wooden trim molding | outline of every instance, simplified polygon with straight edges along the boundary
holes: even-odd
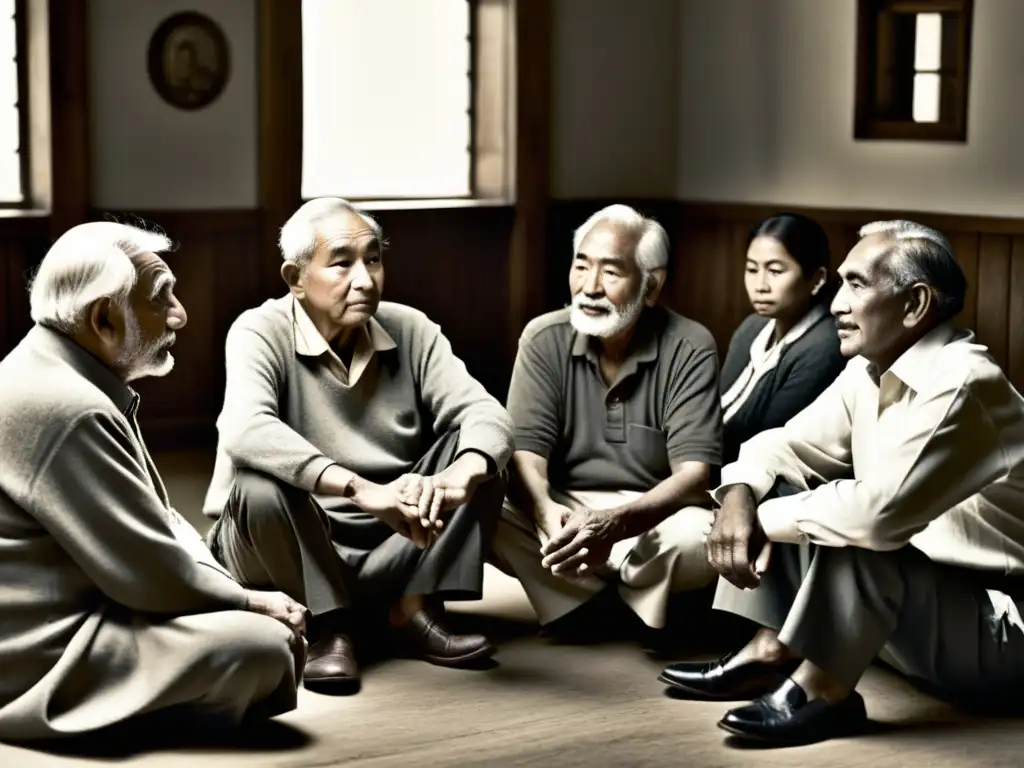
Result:
[[[51,206],[50,231],[53,238],[86,219],[90,193],[90,148],[88,102],[88,0],[51,0],[49,6],[50,95],[51,125]]]
[[[898,211],[891,209],[855,209],[823,208],[782,204],[679,201],[683,218],[734,220],[763,219],[778,212],[792,212],[801,213],[824,223],[860,225],[875,221],[899,218],[911,220],[942,231],[975,231],[995,234],[1024,235],[1024,218],[991,217],[940,212],[914,211]]]
[[[514,359],[519,335],[526,322],[544,310],[546,288],[542,276],[546,270],[547,224],[550,190],[551,94],[551,58],[552,12],[550,0],[516,0],[514,21],[515,157],[514,173],[515,213],[509,256],[508,285],[508,356]]]
[[[302,202],[301,190],[303,125],[302,40],[301,3],[294,0],[259,0],[259,82],[258,195],[262,221],[260,264],[260,277],[264,295],[273,295],[280,285],[277,237],[279,229]]]

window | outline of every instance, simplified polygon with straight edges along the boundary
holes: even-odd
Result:
[[[23,88],[21,80],[22,67],[19,60],[19,41],[23,38],[20,33],[21,21],[19,17],[20,5],[16,0],[0,0],[0,206],[20,205],[25,199],[21,140],[23,117],[21,106],[21,95]]]
[[[333,195],[366,200],[469,198],[480,194],[478,171],[479,130],[495,121],[478,119],[475,108],[479,98],[477,29],[486,0],[302,0],[303,131],[302,198]]]
[[[972,0],[860,0],[859,13],[855,137],[859,139],[908,139],[965,141]]]

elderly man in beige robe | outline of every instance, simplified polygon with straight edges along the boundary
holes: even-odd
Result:
[[[173,508],[141,437],[136,419],[139,397],[127,384],[140,377],[165,375],[173,365],[170,349],[187,316],[173,293],[174,277],[158,254],[171,247],[165,236],[110,222],[98,222],[74,227],[55,243],[40,265],[31,290],[32,330],[0,364],[0,687],[0,740],[48,739],[85,733],[148,713],[203,714],[208,724],[237,723],[248,717],[271,716],[294,708],[303,646],[305,608],[281,593],[247,591],[216,564],[197,532]]]

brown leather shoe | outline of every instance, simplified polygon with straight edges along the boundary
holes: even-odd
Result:
[[[308,657],[304,670],[304,684],[307,689],[327,693],[345,693],[354,692],[360,687],[360,675],[352,644],[348,636],[341,634],[326,634],[311,645],[308,651]]]
[[[422,659],[436,665],[450,667],[457,667],[474,663],[490,657],[496,651],[485,636],[479,634],[459,635],[453,634],[445,628],[441,622],[443,611],[436,608],[423,608],[415,613],[409,622],[402,626],[393,629],[397,636],[398,654],[406,657]]]

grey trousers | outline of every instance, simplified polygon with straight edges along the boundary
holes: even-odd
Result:
[[[482,596],[484,559],[504,496],[504,480],[499,476],[479,485],[469,502],[455,510],[440,536],[424,551],[369,513],[364,512],[346,499],[333,499],[321,504],[311,495],[258,472],[239,469],[224,512],[207,537],[212,551],[238,581],[253,588],[275,588],[304,603],[314,616],[340,608],[375,608],[403,595],[433,596],[442,600],[477,600]],[[439,472],[454,462],[458,446],[459,430],[451,430],[437,441],[410,471],[428,476]]]
[[[876,656],[935,692],[966,703],[981,703],[1006,693],[1017,699],[1024,684],[1024,629],[1019,608],[1024,605],[1024,586],[1011,579],[936,563],[912,546],[889,552],[775,543],[769,567],[758,589],[742,590],[720,578],[713,606],[778,631],[781,642],[844,684],[853,686]]]

